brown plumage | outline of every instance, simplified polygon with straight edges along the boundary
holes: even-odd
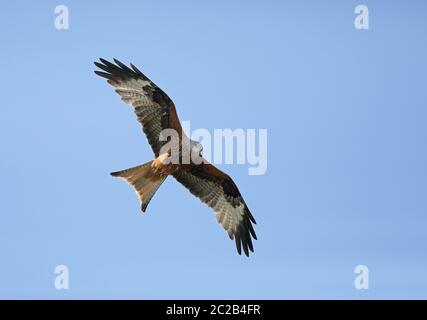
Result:
[[[172,129],[176,131],[179,137],[179,149],[182,153],[183,141],[190,142],[191,148],[201,148],[198,143],[189,139],[183,131],[173,102],[165,93],[132,64],[128,67],[114,58],[115,64],[100,58],[100,62],[94,64],[103,71],[94,71],[97,75],[106,78],[108,83],[115,87],[117,92],[125,102],[132,106],[155,155],[155,159],[145,164],[111,174],[116,177],[121,177],[133,186],[141,202],[141,210],[145,212],[150,201],[158,189],[167,177],[171,175],[197,197],[215,211],[218,222],[222,224],[231,239],[235,240],[238,253],[241,254],[242,250],[249,257],[249,251],[253,251],[252,238],[257,239],[252,223],[256,223],[237,187],[233,180],[226,174],[205,160],[201,164],[197,164],[192,161],[188,164],[163,164],[167,154],[162,154],[162,149],[168,141],[159,140],[162,131],[166,129]]]

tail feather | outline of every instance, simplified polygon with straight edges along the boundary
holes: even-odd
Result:
[[[156,192],[167,177],[166,175],[160,175],[154,171],[151,167],[152,161],[148,162],[148,163],[127,169],[121,171],[110,173],[114,177],[119,177],[125,179],[134,189],[141,203],[141,210],[145,212],[150,201]]]

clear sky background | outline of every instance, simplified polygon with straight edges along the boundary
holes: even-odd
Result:
[[[427,3],[423,1],[181,1],[18,1],[3,3],[0,13],[1,60],[0,172],[0,298],[81,298],[184,299],[222,298],[226,299],[367,298],[427,298],[427,126],[427,45]],[[170,177],[154,197],[145,216],[140,213],[136,195],[125,182],[111,177],[107,173],[149,161],[153,155],[130,108],[122,103],[111,87],[93,73],[93,61],[102,56],[134,63],[174,99],[181,120],[191,120],[192,128],[268,128],[268,174],[261,176],[248,176],[248,165],[222,165],[236,182],[258,222],[254,256],[239,256],[211,210]],[[354,28],[354,8],[363,2],[370,9],[370,30],[359,31]],[[70,29],[59,31],[54,28],[54,8],[63,3],[70,9]],[[55,265],[66,264],[70,272],[70,290],[55,290]],[[369,266],[370,290],[355,290],[355,266]]]

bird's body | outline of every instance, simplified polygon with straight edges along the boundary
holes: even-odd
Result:
[[[252,225],[255,221],[233,180],[226,174],[207,162],[201,155],[202,147],[198,142],[190,140],[183,131],[173,102],[167,95],[132,64],[130,68],[115,59],[116,65],[100,58],[101,63],[95,62],[96,66],[104,71],[94,71],[99,76],[106,78],[108,82],[115,87],[122,100],[131,105],[138,119],[141,124],[155,155],[154,160],[142,165],[112,173],[114,177],[121,177],[133,186],[141,202],[141,209],[145,212],[150,201],[158,189],[168,176],[172,176],[203,202],[215,210],[218,222],[222,224],[231,239],[235,240],[238,252],[241,253],[242,247],[247,257],[253,249],[251,236],[256,240],[256,235]]]

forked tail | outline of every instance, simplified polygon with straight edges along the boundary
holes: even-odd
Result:
[[[124,179],[133,187],[137,194],[141,203],[141,209],[144,213],[150,201],[158,189],[168,176],[164,175],[160,175],[153,170],[151,166],[153,161],[148,162],[148,163],[131,168],[121,171],[110,173],[114,177],[119,177]]]

